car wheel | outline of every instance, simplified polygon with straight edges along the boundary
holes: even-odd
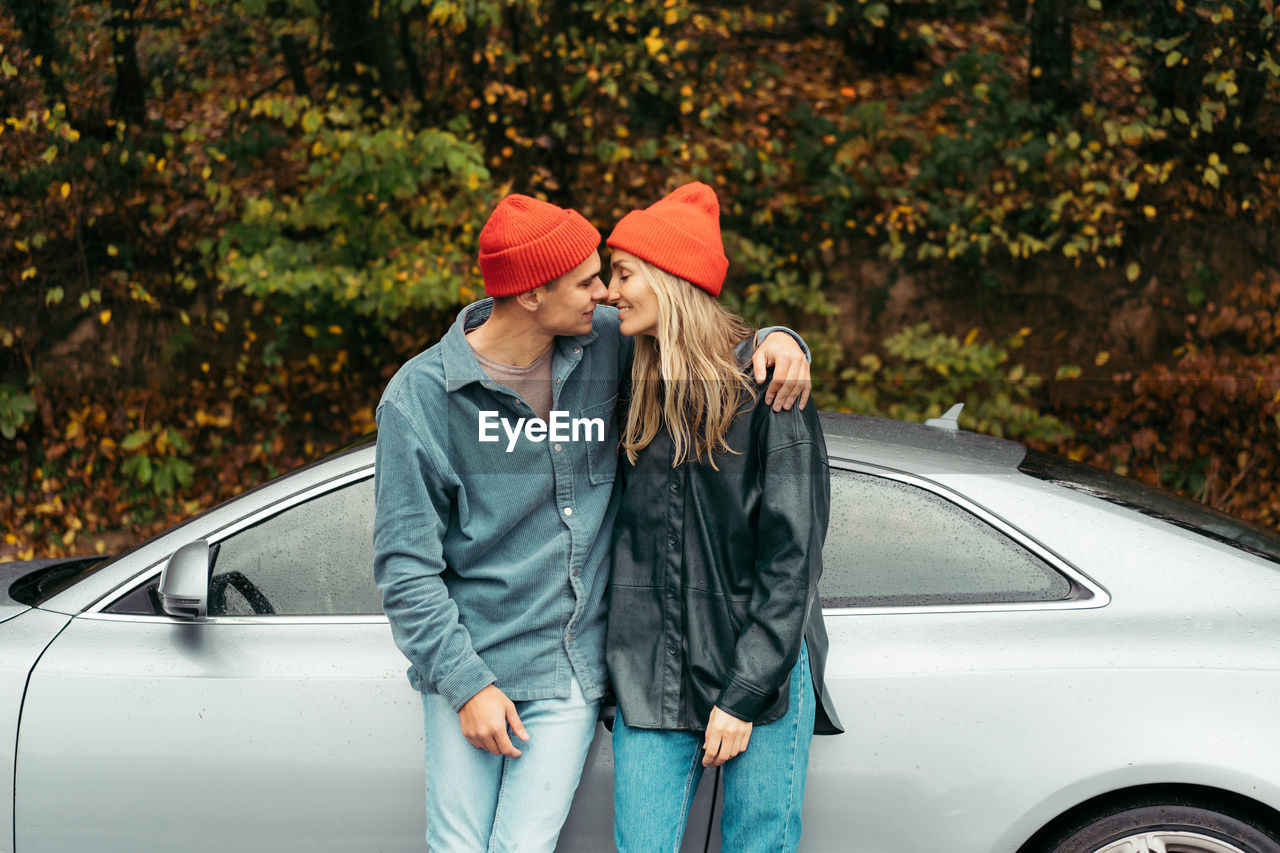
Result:
[[[1045,848],[1053,853],[1280,853],[1280,845],[1274,837],[1259,827],[1232,816],[1211,810],[1183,805],[1144,805],[1099,817]]]

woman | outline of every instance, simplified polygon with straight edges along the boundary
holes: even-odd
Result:
[[[723,850],[795,850],[811,734],[841,731],[822,682],[827,641],[816,594],[830,501],[825,443],[814,407],[775,413],[755,396],[749,373],[753,332],[717,302],[728,265],[720,239],[718,202],[711,187],[693,182],[621,220],[606,243],[612,248],[610,301],[618,307],[622,334],[637,337],[629,405],[622,437],[624,490],[615,530],[606,659],[620,708],[613,732],[615,759],[615,839],[620,852],[679,851],[692,797],[705,766],[724,766]]]

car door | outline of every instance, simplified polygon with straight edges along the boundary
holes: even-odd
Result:
[[[1105,602],[1105,594],[1088,579],[964,497],[929,480],[866,465],[836,462],[832,472],[832,504],[821,591],[830,646],[825,679],[846,733],[812,738],[803,817],[802,851],[856,850],[860,853],[994,853],[1036,799],[1037,756],[1045,744],[1062,740],[1062,713],[1052,707],[1061,685],[1037,695],[1037,688],[1057,677],[1043,666],[1072,643],[1073,620]],[[720,850],[717,812],[710,850]]]
[[[16,850],[26,853],[88,849],[100,851],[421,850],[423,830],[421,701],[405,680],[405,663],[393,643],[371,576],[372,470],[366,469],[250,515],[218,534],[208,622],[185,622],[159,614],[153,595],[159,568],[134,587],[71,620],[34,668],[23,705],[16,772]]]
[[[848,734],[813,740],[804,850],[856,849],[862,853],[906,853],[944,849],[957,853],[993,853],[1029,808],[1058,783],[1051,772],[1038,773],[1037,758],[1049,754],[1046,745],[1063,741],[1065,713],[1054,705],[1064,686],[1050,662],[1067,660],[1079,630],[1106,599],[1104,592],[1052,553],[967,498],[930,480],[868,466],[832,470],[832,519],[824,554],[823,601],[831,645],[827,681]]]

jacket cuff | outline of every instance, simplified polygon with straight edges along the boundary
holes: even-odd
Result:
[[[775,332],[780,332],[788,334],[794,339],[808,361],[812,364],[812,358],[811,351],[802,337],[795,331],[783,326],[771,326],[760,330],[756,336],[756,346],[759,347],[769,335]]]
[[[436,686],[436,690],[450,705],[455,712],[460,710],[463,705],[485,687],[496,682],[496,678],[477,655],[472,660],[453,672]]]
[[[734,678],[722,691],[715,704],[731,715],[747,722],[753,722],[759,715],[769,697],[738,681]]]

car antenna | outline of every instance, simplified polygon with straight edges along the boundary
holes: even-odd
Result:
[[[955,431],[959,430],[958,418],[964,406],[964,403],[955,403],[942,417],[932,418],[925,421],[925,425],[927,426]]]

